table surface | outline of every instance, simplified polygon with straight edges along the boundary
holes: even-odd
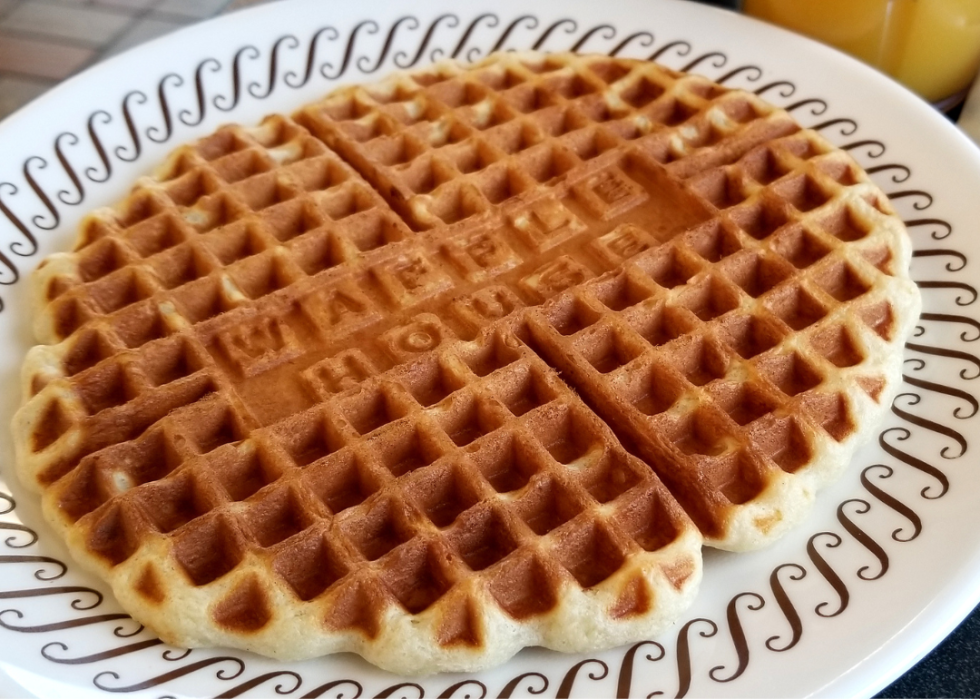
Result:
[[[0,0],[0,120],[59,82],[109,56],[192,23],[270,0]],[[881,697],[980,697],[980,611],[979,607],[944,641],[913,668],[876,696]],[[739,0],[696,0],[704,3],[733,9]],[[980,107],[978,103],[976,119],[978,128],[975,137],[980,136]]]

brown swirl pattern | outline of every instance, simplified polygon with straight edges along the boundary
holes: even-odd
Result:
[[[769,650],[775,652],[783,652],[791,649],[798,643],[802,635],[803,627],[802,620],[787,591],[780,575],[784,570],[792,570],[786,576],[787,580],[798,581],[806,577],[808,571],[803,567],[794,563],[786,563],[775,568],[770,575],[769,583],[775,599],[790,628],[790,637],[778,646],[775,643],[784,641],[783,636],[779,634],[771,636],[765,641],[765,647]]]
[[[909,341],[905,392],[896,400],[892,411],[901,424],[882,430],[877,441],[888,462],[865,466],[859,480],[865,492],[836,506],[840,530],[814,532],[805,545],[805,563],[787,561],[770,571],[767,589],[740,591],[729,599],[723,621],[699,617],[682,624],[673,639],[645,640],[617,653],[618,668],[599,658],[549,660],[549,673],[530,671],[490,685],[477,676],[453,682],[439,677],[420,682],[396,682],[368,690],[372,697],[502,698],[553,693],[558,697],[587,694],[603,679],[615,678],[616,697],[687,695],[694,683],[730,683],[742,676],[758,653],[785,653],[800,642],[812,614],[826,619],[840,616],[849,605],[853,581],[872,582],[885,578],[897,546],[917,539],[926,528],[915,502],[901,501],[887,486],[914,472],[934,480],[919,491],[922,501],[938,500],[950,492],[950,480],[943,468],[903,448],[915,434],[938,435],[940,465],[964,457],[969,442],[953,421],[976,417],[980,404],[972,392],[914,376],[935,362],[955,370],[965,382],[980,378],[980,359],[969,351]],[[78,133],[66,130],[53,139],[51,153],[30,156],[21,164],[21,180],[0,182],[0,221],[8,223],[0,249],[0,285],[13,285],[21,279],[21,259],[36,255],[40,236],[58,227],[64,212],[85,202],[89,187],[110,181],[116,162],[134,162],[142,156],[145,139],[158,144],[169,142],[184,127],[199,125],[211,110],[231,112],[244,100],[264,100],[287,89],[300,89],[314,79],[328,85],[353,69],[370,74],[389,64],[402,69],[445,56],[473,60],[496,50],[520,48],[631,53],[706,73],[721,72],[716,82],[760,83],[766,71],[756,65],[728,66],[729,56],[716,50],[695,55],[692,42],[677,39],[659,43],[653,30],[625,34],[605,23],[587,27],[568,17],[547,23],[531,13],[509,18],[487,11],[464,17],[447,12],[425,23],[414,16],[401,16],[385,28],[371,18],[346,29],[324,25],[303,41],[291,33],[277,38],[266,52],[250,44],[238,48],[228,62],[206,57],[187,75],[168,72],[156,81],[155,91],[129,90],[117,107],[93,110]],[[70,564],[44,554],[40,534],[16,519],[13,495],[0,491],[0,531],[7,532],[0,555],[0,569],[24,565],[41,585],[0,590],[0,627],[12,633],[57,637],[42,646],[39,656],[53,665],[92,666],[91,686],[110,694],[166,691],[178,680],[192,676],[217,681],[221,698],[253,694],[360,699],[368,689],[354,677],[328,679],[284,667],[271,671],[256,662],[235,656],[167,648],[123,614],[97,611],[107,600],[94,588],[59,582],[69,574]],[[972,307],[978,299],[977,289],[967,282],[945,278],[920,280],[926,302],[917,339],[933,328],[958,327],[962,343],[980,341],[980,322],[971,316],[927,310],[950,305]],[[943,270],[950,275],[964,271],[968,257],[951,247],[928,249],[920,243],[945,240],[954,233],[951,223],[930,216],[905,221],[917,243],[916,258],[948,258]],[[118,646],[79,649],[57,633],[90,626],[110,627]],[[724,626],[736,662],[708,667],[698,655],[697,640],[716,637]],[[860,127],[852,117],[831,117],[810,126],[837,141],[856,135]],[[32,622],[26,601],[41,598],[68,601],[62,619]],[[884,540],[876,540],[863,524],[884,510],[898,513],[905,521]],[[868,164],[884,156],[888,147],[879,140],[862,138],[841,145]],[[867,172],[901,186],[913,177],[909,166],[890,162],[866,165]],[[804,98],[785,106],[802,120],[823,118],[831,108],[824,98]],[[844,569],[835,553],[847,539],[859,543],[870,560],[855,571]],[[889,195],[920,213],[934,206],[933,195],[921,189],[901,189]],[[778,80],[757,87],[754,93],[787,103],[798,90],[792,81]],[[925,416],[915,411],[927,394],[934,394],[953,407],[949,416]],[[71,186],[52,193],[40,184],[36,173],[58,166]],[[780,612],[786,625],[761,628],[752,614],[771,602]],[[813,574],[825,582],[815,600],[798,594],[795,584]],[[640,683],[651,664],[676,671],[657,688]],[[143,124],[132,106],[147,105],[155,93],[156,122]],[[304,58],[302,70],[282,72],[283,56],[290,52]],[[364,35],[384,34],[383,44],[374,54],[362,49]],[[264,67],[264,80],[243,81],[245,62]],[[192,98],[195,109],[172,110],[178,90]],[[205,77],[212,74],[225,80],[224,90],[210,94]],[[77,149],[90,146],[98,162],[80,164]],[[394,49],[406,35],[416,41],[413,49]],[[475,37],[497,32],[479,44]],[[107,134],[124,135],[119,144]],[[141,668],[157,668],[141,676]]]

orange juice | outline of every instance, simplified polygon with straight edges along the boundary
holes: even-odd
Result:
[[[743,9],[746,13],[808,35],[835,46],[888,73],[928,100],[941,106],[956,102],[969,87],[980,66],[980,0],[744,0]]]

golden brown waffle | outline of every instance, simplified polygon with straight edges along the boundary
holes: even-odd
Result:
[[[24,363],[24,405],[14,420],[20,475],[42,494],[46,515],[81,560],[105,577],[128,612],[177,645],[233,645],[286,659],[351,649],[387,669],[410,674],[489,667],[527,645],[589,651],[655,635],[691,602],[701,575],[701,543],[740,551],[768,544],[805,516],[817,489],[837,477],[888,406],[899,381],[902,344],[918,314],[919,294],[907,275],[910,242],[884,196],[848,156],[753,95],[639,61],[567,55],[505,54],[468,67],[449,62],[374,84],[343,89],[287,118],[271,117],[255,128],[230,127],[176,152],[117,208],[94,213],[84,222],[76,251],[50,257],[36,273],[39,341]]]

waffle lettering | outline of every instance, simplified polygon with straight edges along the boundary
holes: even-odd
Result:
[[[492,232],[484,232],[468,238],[458,243],[459,248],[465,257],[463,264],[467,269],[469,276],[483,277],[488,273],[499,273],[517,266],[521,261],[517,254],[508,246],[504,239],[502,230]]]
[[[294,332],[286,323],[279,319],[258,318],[250,322],[222,332],[217,335],[216,340],[227,358],[243,376],[253,376],[298,357],[304,352]]]
[[[342,325],[345,329],[351,330],[372,320],[376,315],[370,300],[357,287],[353,282],[347,281],[335,287],[322,290],[308,296],[300,303],[306,314],[319,329],[334,331]]]
[[[638,226],[631,224],[622,224],[609,233],[597,239],[594,244],[596,249],[613,264],[635,256],[654,246],[650,236]]]
[[[382,335],[380,341],[383,348],[395,361],[402,362],[422,353],[438,348],[444,341],[455,338],[453,334],[435,315],[426,313],[418,316],[409,323],[392,329]]]
[[[585,230],[586,225],[569,210],[559,202],[553,199],[545,199],[534,204],[529,210],[514,217],[513,222],[514,227],[523,233],[531,245],[542,251],[549,249]]]
[[[462,321],[476,327],[482,327],[486,322],[498,320],[505,317],[523,305],[518,297],[506,287],[495,286],[483,289],[455,301],[451,307],[454,314]]]
[[[611,172],[606,172],[590,181],[590,185],[595,193],[607,204],[613,204],[631,195],[630,186],[621,178],[616,176]]]
[[[316,397],[324,398],[329,395],[350,389],[374,375],[376,371],[369,359],[360,350],[350,349],[342,352],[333,357],[321,361],[304,371],[302,375],[303,380]]]
[[[523,286],[539,296],[543,300],[572,287],[580,284],[592,276],[589,270],[566,255],[546,264],[520,281]]]
[[[619,168],[611,167],[587,179],[585,183],[572,188],[580,202],[601,219],[609,220],[618,216],[633,208],[648,198],[646,191],[638,184],[626,176]]]
[[[426,298],[452,286],[452,280],[427,258],[417,253],[408,259],[403,259],[387,267],[386,271],[416,300]]]

